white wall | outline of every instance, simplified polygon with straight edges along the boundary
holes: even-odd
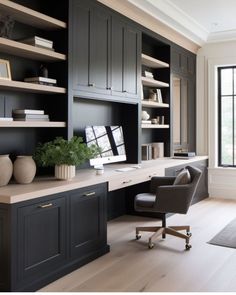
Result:
[[[223,168],[217,167],[217,159],[218,155],[217,144],[218,140],[217,135],[217,128],[218,124],[217,119],[217,87],[216,72],[217,66],[236,64],[236,41],[229,41],[231,42],[212,43],[204,46],[197,52],[197,153],[200,155],[209,154],[209,193],[211,197],[215,197],[235,199],[236,201],[236,169],[230,168]]]

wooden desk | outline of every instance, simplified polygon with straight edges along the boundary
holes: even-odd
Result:
[[[30,184],[25,185],[19,184],[11,184],[0,188],[0,203],[11,204],[33,199],[53,194],[64,192],[97,184],[108,182],[108,191],[112,191],[150,180],[151,177],[155,175],[164,176],[166,168],[169,168],[180,165],[188,165],[194,162],[207,159],[207,156],[197,156],[190,159],[179,159],[163,158],[147,161],[143,161],[140,169],[135,169],[131,171],[124,172],[120,172],[115,169],[126,167],[138,166],[137,165],[127,164],[119,164],[105,165],[105,170],[103,175],[96,175],[96,172],[93,168],[78,170],[75,178],[70,181],[65,181],[57,180],[53,177],[38,177]]]

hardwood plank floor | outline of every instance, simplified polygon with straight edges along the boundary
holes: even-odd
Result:
[[[185,251],[185,241],[168,235],[166,240],[159,240],[151,251],[147,247],[147,240],[151,233],[143,233],[141,240],[135,241],[135,227],[140,226],[161,225],[155,219],[133,216],[122,216],[108,223],[108,242],[111,247],[111,252],[103,256],[41,289],[40,292],[88,292],[86,291],[95,292],[137,292],[141,291],[150,292],[159,292],[163,291],[174,292],[186,292],[227,291],[236,292],[236,249],[229,248],[211,245],[207,243],[210,239],[232,220],[236,217],[236,201],[212,199],[207,199],[192,206],[187,215],[174,215],[167,219],[167,225],[191,225],[191,231],[193,235],[191,239],[192,249],[189,251]]]

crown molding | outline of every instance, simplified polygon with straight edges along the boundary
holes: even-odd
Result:
[[[236,30],[229,30],[225,31],[221,31],[212,33],[209,34],[208,40],[207,38],[207,43],[215,43],[220,42],[235,41],[236,39]]]
[[[207,42],[208,37],[209,33],[204,27],[199,24],[192,18],[176,6],[169,0],[128,0],[128,1],[153,17],[157,19],[174,30],[183,35],[187,38],[191,40],[200,46]]]

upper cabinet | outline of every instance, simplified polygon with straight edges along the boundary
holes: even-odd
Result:
[[[71,5],[72,21],[72,32],[71,39],[72,57],[71,62],[73,86],[74,95],[83,97],[98,98],[102,96],[103,99],[108,98],[113,98],[117,100],[138,98],[139,92],[140,53],[141,33],[118,16],[92,1],[74,0]]]
[[[171,105],[172,113],[172,152],[179,151],[187,151],[194,152],[196,149],[196,117],[195,113],[196,107],[196,89],[195,84],[196,75],[195,71],[196,65],[196,57],[195,55],[180,48],[172,47],[171,51],[172,89]]]

